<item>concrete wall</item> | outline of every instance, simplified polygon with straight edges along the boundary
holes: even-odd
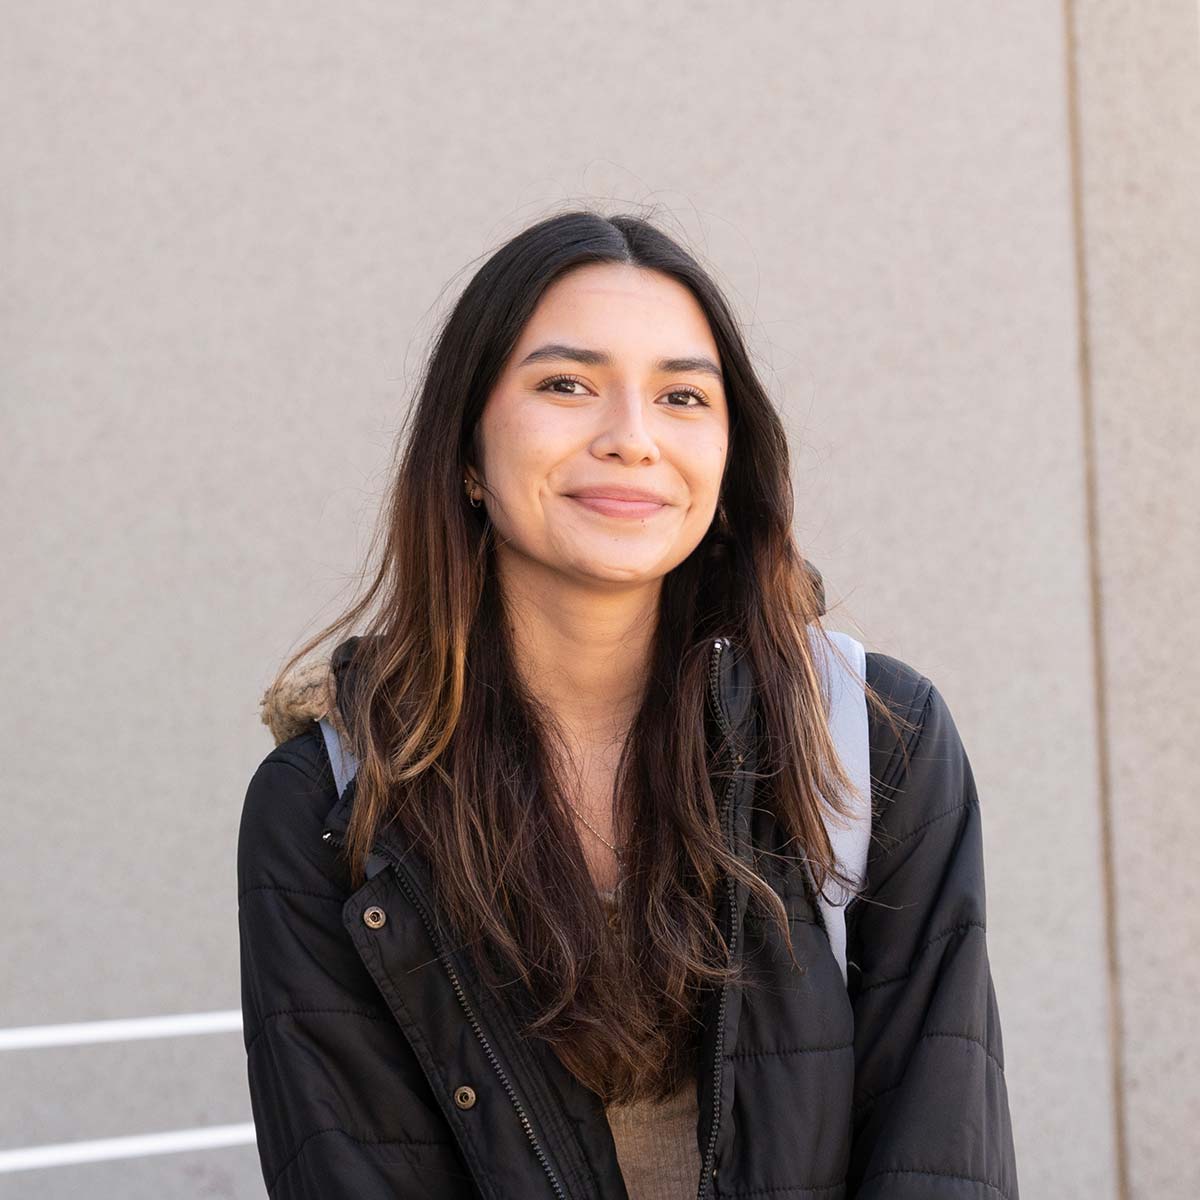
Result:
[[[1082,361],[1080,393],[1086,428],[1093,637],[1097,690],[1096,725],[1101,733],[1100,773],[1117,1109],[1128,1196],[1179,1196],[1200,1188],[1200,1040],[1195,1032],[1200,971],[1200,889],[1194,865],[1200,848],[1200,808],[1191,789],[1191,751],[1200,707],[1185,678],[1192,649],[1200,639],[1200,202],[1200,37],[1195,6],[1185,0],[1142,6],[1108,3],[1080,3],[1075,22],[1075,108]]]
[[[978,3],[687,5],[154,5],[6,4],[0,112],[2,270],[0,396],[6,586],[0,594],[5,906],[0,1048],[0,1198],[262,1196],[235,1015],[238,1004],[234,843],[245,783],[270,744],[255,703],[278,661],[332,606],[364,543],[417,361],[447,299],[479,257],[526,223],[569,202],[660,204],[729,286],[794,437],[800,537],[826,578],[834,624],[920,667],[946,694],[971,755],[984,808],[991,945],[1024,1198],[1173,1200],[1196,1194],[1200,1093],[1196,1011],[1200,811],[1190,795],[1190,739],[1198,712],[1186,677],[1197,636],[1200,377],[1200,24],[1194,0]],[[206,1013],[178,1028],[88,1026],[71,1045],[59,1024]]]

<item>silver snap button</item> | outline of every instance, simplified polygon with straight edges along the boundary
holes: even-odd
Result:
[[[369,928],[378,929],[382,927],[386,922],[386,914],[383,909],[377,906],[370,906],[363,912],[363,921]]]
[[[476,1099],[476,1093],[472,1087],[465,1085],[461,1085],[454,1090],[454,1100],[457,1106],[462,1109],[468,1109],[474,1106]]]

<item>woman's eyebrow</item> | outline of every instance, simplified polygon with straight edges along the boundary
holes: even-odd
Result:
[[[612,366],[612,357],[607,352],[575,347],[560,343],[548,343],[530,352],[517,366],[521,367],[537,362],[567,360],[590,366]],[[659,359],[653,366],[657,371],[669,373],[692,372],[710,374],[719,380],[723,378],[720,368],[707,356],[700,355]]]

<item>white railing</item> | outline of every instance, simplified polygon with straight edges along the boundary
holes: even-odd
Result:
[[[253,1144],[256,1138],[253,1122],[0,1150],[0,1173],[211,1148]],[[242,1024],[240,1010],[210,1012],[0,1029],[0,1051],[81,1045],[240,1031]]]

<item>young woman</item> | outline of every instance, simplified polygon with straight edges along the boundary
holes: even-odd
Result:
[[[820,635],[821,585],[795,547],[787,439],[725,299],[693,257],[649,222],[579,211],[540,221],[493,254],[465,288],[432,349],[372,552],[376,571],[358,601],[289,660],[262,702],[277,745],[253,775],[244,803],[238,857],[244,1024],[250,1090],[265,1183],[276,1200],[407,1200],[454,1197],[684,1200],[696,1196],[1015,1200],[1018,1194],[998,1015],[985,946],[981,813],[970,767],[944,699],[926,676],[887,654],[867,654],[874,836],[864,886],[847,908],[847,980],[835,960],[813,888],[850,884],[830,849],[824,807],[843,813],[850,780],[832,743],[810,636]],[[361,764],[340,799],[317,718],[328,717]],[[327,639],[337,648],[305,669],[292,669]]]

